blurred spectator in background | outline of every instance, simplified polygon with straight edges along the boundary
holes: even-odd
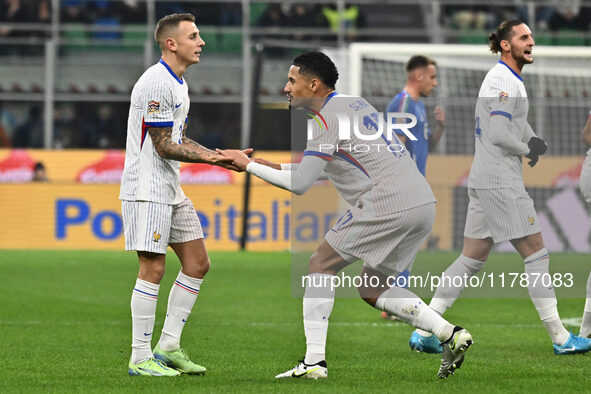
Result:
[[[12,146],[16,148],[42,148],[44,140],[44,127],[41,109],[37,104],[30,107],[28,117],[21,125],[16,128],[12,137]]]
[[[498,18],[493,11],[493,7],[489,6],[461,5],[463,6],[444,6],[444,14],[448,25],[461,29],[491,29],[497,26],[497,22]]]
[[[43,38],[50,38],[51,36],[50,26],[51,22],[51,7],[50,0],[41,0],[37,2],[35,10],[33,14],[33,22],[43,24],[45,24],[46,29],[38,30],[34,31],[32,35],[36,37]]]
[[[58,149],[69,148],[76,148],[81,147],[81,134],[82,134],[76,125],[76,113],[82,113],[74,110],[74,106],[70,103],[61,103],[55,106],[55,118],[54,122],[55,132],[55,137],[54,148]],[[80,121],[85,116],[80,116]]]
[[[317,5],[310,5],[302,3],[298,3],[291,6],[289,15],[286,19],[285,27],[303,27],[308,28],[328,26],[327,21],[322,16],[321,11]],[[310,40],[318,36],[316,35],[295,34],[292,39],[299,40]]]
[[[121,133],[121,128],[124,127],[124,122],[117,122],[113,109],[113,105],[108,103],[102,103],[100,104],[83,108],[78,108],[78,112],[83,112],[84,116],[79,117],[76,128],[80,131],[82,139],[79,142],[81,148],[97,148],[104,149],[125,148],[125,133]]]
[[[98,40],[109,41],[115,41],[121,39],[122,35],[121,31],[116,30],[121,27],[119,19],[109,1],[103,0],[93,2],[93,10],[95,14],[94,23],[94,28],[96,29],[93,33],[93,38]],[[105,30],[101,30],[102,26],[107,28]]]
[[[355,39],[356,29],[360,27],[364,27],[364,17],[357,5],[346,5],[344,10],[341,14],[335,5],[327,5],[322,8],[322,14],[325,18],[328,25],[334,33],[338,34],[342,26],[345,32],[347,41],[351,41]],[[335,40],[335,35],[330,38]]]
[[[119,7],[121,20],[122,23],[146,23],[146,5],[144,1],[134,0],[123,0]]]
[[[62,0],[60,12],[61,13],[60,20],[65,23],[89,23],[90,19],[86,7],[86,2],[79,0]]]
[[[555,6],[558,0],[553,0],[551,5],[539,6],[535,8],[535,25],[530,21],[526,0],[514,0],[515,7],[517,15],[517,19],[522,21],[532,27],[536,27],[538,29],[547,30],[549,27],[549,23],[552,16],[555,11]],[[504,20],[511,19],[509,18]]]
[[[279,31],[287,22],[287,18],[280,4],[272,3],[268,5],[265,11],[258,20],[258,26],[268,28],[275,28]],[[285,56],[286,52],[285,48],[275,47],[267,47],[264,52],[267,55],[273,57],[281,57]],[[278,40],[287,39],[288,37],[280,35],[265,34],[267,35],[255,37],[259,39],[274,40]]]
[[[33,169],[33,173],[31,181],[34,182],[48,182],[49,180],[47,176],[46,169],[43,163],[41,162],[36,162]]]
[[[225,25],[241,25],[242,21],[242,5],[238,3],[226,3],[228,4],[218,5],[220,8],[219,12],[219,16],[216,24],[224,26]],[[199,15],[199,13],[196,14]]]
[[[263,13],[258,22],[258,25],[262,27],[275,27],[279,28],[283,27],[287,20],[287,17],[284,13],[281,5],[276,3],[270,3],[264,13]]]
[[[0,122],[0,147],[7,148],[13,147],[12,146],[12,145],[9,138],[7,133],[2,124]]]
[[[14,113],[5,102],[0,101],[0,126],[4,133],[2,137],[2,145],[5,147],[11,147],[11,137],[14,131],[18,126],[18,122],[16,117]]]
[[[0,10],[0,22],[7,23],[14,23],[31,22],[31,16],[23,1],[19,0],[0,0],[1,7]],[[29,32],[8,27],[2,27],[0,30],[0,39],[15,38],[20,38],[28,36]],[[18,44],[12,45],[4,43],[0,43],[0,51],[4,54],[18,55],[23,53],[23,46]]]
[[[174,1],[169,1],[165,2],[156,2],[156,18],[157,20],[163,17],[163,16],[175,13],[182,13],[186,11],[182,4],[178,2]]]
[[[581,30],[583,31],[588,30],[590,21],[587,10],[582,8],[581,0],[562,0],[557,2],[555,9],[549,21],[549,26],[551,30]]]

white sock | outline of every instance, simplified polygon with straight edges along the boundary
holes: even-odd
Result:
[[[333,308],[335,295],[334,290],[331,286],[331,282],[334,276],[327,274],[316,273],[308,275],[309,280],[307,284],[303,300],[303,318],[307,347],[304,362],[309,365],[317,363],[325,359],[325,353],[328,324],[329,318]]]
[[[159,285],[142,280],[138,278],[132,293],[131,302],[132,328],[132,346],[131,363],[138,364],[147,360],[153,356],[151,348],[151,341],[154,324]]]
[[[167,314],[161,336],[158,343],[160,348],[165,351],[172,351],[180,348],[180,340],[183,328],[197,298],[203,279],[193,278],[185,275],[180,271],[171,289],[168,301]]]
[[[393,314],[405,322],[415,327],[428,332],[429,336],[432,332],[441,342],[448,340],[453,333],[454,326],[448,322],[426,304],[412,292],[404,288],[392,287],[380,295],[375,304],[375,308]]]
[[[589,337],[591,334],[591,272],[587,280],[586,294],[586,302],[585,302],[583,318],[582,323],[580,330],[580,336],[585,337]]]
[[[470,258],[461,254],[446,270],[441,277],[451,278],[443,281],[437,289],[429,305],[431,309],[441,315],[451,306],[460,295],[463,290],[463,285],[458,287],[453,287],[454,277],[470,277],[476,274],[482,267],[486,261],[481,261]],[[423,336],[429,336],[432,334],[420,329],[416,331]],[[463,279],[461,283],[464,284]]]
[[[528,274],[529,281],[528,292],[533,303],[539,315],[551,338],[552,342],[558,345],[562,345],[569,339],[569,333],[564,327],[559,317],[556,298],[553,286],[547,287],[543,286],[543,282],[547,284],[549,276],[549,255],[547,250],[544,248],[524,259],[525,269],[525,273]],[[536,282],[534,287],[534,281]]]

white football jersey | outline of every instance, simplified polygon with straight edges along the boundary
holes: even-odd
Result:
[[[587,156],[591,156],[591,148],[589,148],[587,152]],[[589,112],[588,118],[591,122],[591,109]]]
[[[377,133],[382,115],[363,98],[333,93],[329,96],[320,113],[316,115],[317,122],[312,122],[313,135],[309,138],[304,155],[312,155],[328,161],[324,172],[343,198],[348,203],[373,213],[374,216],[382,216],[405,210],[436,201],[435,197],[429,185],[394,132],[391,141],[387,140],[385,123],[381,134]],[[339,117],[349,119],[349,139],[339,139]],[[355,130],[368,138],[364,140],[355,134]]]
[[[172,127],[172,141],[181,144],[183,126],[188,120],[187,116],[190,104],[187,84],[184,78],[178,78],[166,63],[161,59],[158,63],[147,69],[134,86],[131,96],[131,102],[128,120],[125,162],[121,183],[119,199],[130,201],[147,201],[173,205],[182,202],[185,197],[180,185],[180,161],[164,159],[159,156],[153,145],[147,129],[151,127]]]
[[[518,140],[524,142],[527,119],[529,106],[525,87],[522,78],[500,60],[487,74],[481,85],[475,109],[475,153],[468,180],[468,187],[476,189],[488,189],[523,185],[522,170],[522,156],[510,154],[501,148],[493,144],[490,139],[491,127],[491,117],[496,116],[503,116],[509,119],[509,133]]]

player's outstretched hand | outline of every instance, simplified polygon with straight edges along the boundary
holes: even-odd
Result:
[[[279,170],[281,170],[281,166],[279,163],[275,163],[261,158],[254,158],[253,160],[257,163]]]
[[[232,158],[231,165],[237,169],[237,171],[245,171],[246,167],[252,160],[244,153],[250,149],[244,151],[236,150],[225,150],[215,149],[220,154]],[[251,148],[249,152],[252,152]]]
[[[537,137],[533,137],[528,141],[528,145],[530,152],[525,156],[531,160],[527,163],[532,167],[536,165],[539,159],[539,156],[545,154],[547,150],[547,146],[546,142],[541,139]]]

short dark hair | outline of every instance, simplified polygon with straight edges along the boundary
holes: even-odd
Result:
[[[502,22],[497,28],[496,32],[491,33],[488,38],[489,42],[490,51],[493,53],[502,53],[502,49],[500,45],[501,41],[506,40],[510,40],[514,34],[513,27],[518,26],[525,22],[515,19]]]
[[[164,33],[166,33],[172,28],[176,28],[183,21],[196,22],[195,16],[189,13],[176,13],[167,15],[160,19],[157,24],[154,33],[154,38],[162,50],[165,44],[161,41],[164,39]]]
[[[409,59],[406,65],[406,71],[410,73],[411,72],[416,69],[425,67],[429,65],[437,66],[436,65],[436,61],[432,59],[422,55],[415,55]]]
[[[295,66],[300,67],[299,72],[300,74],[317,77],[329,88],[334,89],[339,76],[338,70],[335,65],[329,57],[323,53],[318,51],[314,51],[306,53],[297,56],[292,63]]]

